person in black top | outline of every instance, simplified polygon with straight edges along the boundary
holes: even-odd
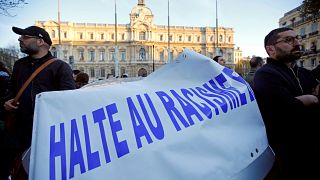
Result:
[[[266,128],[269,143],[275,153],[277,166],[279,166],[278,179],[319,179],[319,157],[320,153],[319,148],[319,138],[320,128],[316,125],[319,117],[319,100],[314,91],[319,85],[311,73],[306,69],[297,66],[296,62],[300,57],[302,53],[300,49],[300,38],[291,28],[279,28],[271,31],[265,38],[264,44],[269,57],[266,64],[257,71],[254,78],[254,91]]]
[[[17,116],[16,125],[16,133],[10,135],[15,137],[16,141],[12,143],[11,152],[17,152],[12,156],[14,156],[24,151],[29,148],[31,144],[34,108],[36,95],[42,92],[51,91],[68,90],[75,89],[75,83],[72,75],[72,71],[69,65],[63,61],[58,59],[43,69],[32,81],[25,90],[19,100],[17,105],[13,105],[13,99],[16,95],[16,94],[25,82],[38,67],[50,59],[54,58],[50,52],[49,49],[52,43],[49,34],[42,28],[35,26],[31,26],[24,29],[12,27],[13,32],[19,35],[20,50],[29,56],[22,58],[15,62],[12,75],[10,93],[11,91],[11,98],[5,102],[4,106],[7,111],[15,111]]]
[[[263,66],[264,63],[262,58],[258,56],[256,57],[251,58],[250,63],[249,61],[250,66],[250,70],[248,74],[246,75],[244,79],[249,83],[252,88],[253,86],[253,80],[255,73],[259,68]]]

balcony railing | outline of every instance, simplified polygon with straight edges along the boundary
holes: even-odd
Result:
[[[318,33],[318,31],[314,31],[314,32],[309,33],[309,37],[312,36],[319,34]]]

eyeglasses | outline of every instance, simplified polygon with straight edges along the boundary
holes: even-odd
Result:
[[[35,36],[25,35],[21,35],[20,38],[23,39],[28,39],[32,38],[41,39],[39,37]]]
[[[274,44],[274,45],[281,42],[284,42],[289,44],[292,45],[295,43],[295,39],[296,40],[300,42],[302,38],[300,38],[302,37],[298,35],[294,37],[292,36],[288,36],[283,38],[283,40],[276,41]]]

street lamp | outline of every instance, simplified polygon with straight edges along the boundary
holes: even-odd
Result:
[[[154,58],[154,44],[153,46],[152,52],[153,58],[152,56],[153,60],[153,73],[155,69]]]
[[[171,61],[170,52],[170,18],[169,11],[170,13],[169,7],[170,1],[168,0],[168,63],[172,62]]]

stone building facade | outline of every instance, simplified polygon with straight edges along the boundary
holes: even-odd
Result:
[[[301,6],[298,7],[284,14],[284,16],[280,18],[279,22],[279,26],[282,27],[288,27],[294,29],[297,34],[301,36],[302,40],[302,49],[305,51],[303,55],[298,63],[299,65],[308,69],[312,69],[317,66],[320,62],[320,35],[319,31],[320,27],[320,17],[319,15],[315,17],[310,16],[304,17],[303,15],[302,17],[300,12]]]
[[[170,33],[168,36],[168,26],[154,24],[154,16],[151,10],[146,5],[144,0],[139,0],[137,5],[130,11],[130,24],[108,24],[86,23],[62,22],[60,24],[55,21],[36,21],[35,25],[42,27],[48,31],[53,41],[52,49],[51,50],[55,55],[71,64],[73,69],[78,69],[88,73],[91,79],[104,79],[110,76],[121,76],[125,74],[131,77],[146,76],[155,70],[168,62],[168,55],[173,61],[186,47],[204,55],[212,58],[216,55],[222,55],[226,60],[227,66],[234,68],[235,64],[234,57],[234,32],[232,28],[218,27],[218,50],[216,42],[216,28],[212,27],[169,26]],[[167,47],[170,47],[170,54]],[[167,42],[170,38],[170,43]]]

